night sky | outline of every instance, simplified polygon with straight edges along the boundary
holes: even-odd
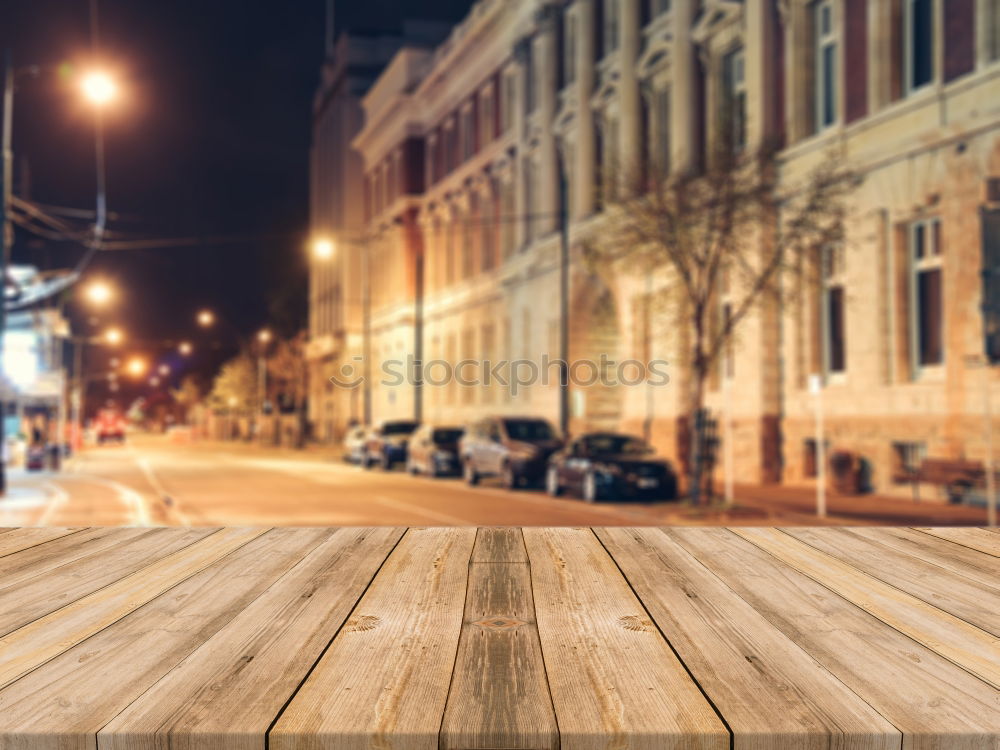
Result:
[[[288,329],[305,322],[305,268],[303,247],[308,224],[308,162],[311,105],[323,56],[325,5],[324,0],[99,0],[101,60],[123,80],[123,95],[106,116],[109,210],[121,215],[109,228],[144,238],[248,235],[257,239],[227,245],[102,253],[92,266],[93,273],[115,279],[126,295],[107,322],[120,322],[135,339],[199,338],[192,318],[199,307],[210,306],[246,333],[266,324]],[[21,82],[16,99],[14,137],[17,194],[26,186],[29,198],[40,203],[87,208],[94,205],[93,114],[67,82],[53,74]],[[10,48],[17,66],[71,62],[80,70],[90,58],[89,0],[1,0],[0,5],[0,47]],[[337,28],[393,28],[405,17],[459,20],[472,4],[469,0],[371,0],[337,3]],[[68,267],[82,254],[78,246],[33,239],[19,231],[14,260],[48,268]]]

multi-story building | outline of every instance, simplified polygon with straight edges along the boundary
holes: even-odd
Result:
[[[309,304],[310,419],[315,435],[322,440],[336,440],[348,423],[364,421],[366,410],[359,391],[337,389],[330,378],[362,355],[362,302],[359,289],[363,263],[359,244],[365,228],[364,196],[358,186],[365,182],[361,156],[350,144],[363,125],[361,99],[399,48],[431,47],[444,38],[450,27],[442,22],[404,21],[397,30],[381,31],[349,30],[334,36],[332,5],[329,11],[325,60],[313,110],[313,142],[311,154],[311,229],[313,245],[321,250],[311,258]]]
[[[667,455],[684,456],[684,367],[675,365],[669,386],[559,388],[556,377],[513,394],[509,389],[446,382],[444,365],[397,385],[377,372],[383,363],[412,358],[456,365],[464,360],[625,359],[683,361],[679,335],[661,304],[669,272],[600,274],[584,261],[583,244],[600,235],[604,209],[626,167],[653,163],[666,172],[698,169],[721,136],[749,149],[779,143],[778,168],[789,185],[833,154],[863,177],[851,198],[844,242],[827,253],[823,283],[784,304],[764,303],[742,324],[732,352],[732,392],[724,399],[719,377],[709,384],[708,407],[718,415],[728,402],[737,477],[742,481],[807,481],[815,469],[814,410],[809,375],[821,374],[828,447],[864,458],[873,489],[893,491],[900,466],[922,456],[981,459],[986,455],[984,415],[987,394],[999,416],[1000,379],[973,360],[983,352],[983,257],[995,251],[1000,168],[1000,2],[987,0],[481,0],[438,48],[406,46],[399,51],[363,98],[364,125],[353,142],[363,160],[364,177],[350,186],[364,201],[363,339],[375,376],[363,390],[374,421],[395,415],[458,423],[483,412],[530,412],[565,420],[572,431],[607,425],[647,434]]]

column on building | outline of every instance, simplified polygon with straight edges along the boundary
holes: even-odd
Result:
[[[636,65],[641,49],[641,25],[640,0],[621,0],[620,11],[619,76],[619,123],[618,166],[621,171],[618,177],[620,187],[624,188],[638,173],[642,156],[642,130],[639,80]]]
[[[530,36],[517,41],[513,49],[515,93],[514,97],[513,128],[516,135],[515,164],[515,199],[517,218],[524,217],[530,212],[525,187],[525,181],[528,176],[525,160],[527,155],[525,147],[527,130],[526,103],[527,78],[530,73],[528,62],[531,54],[532,44]],[[515,243],[518,248],[522,248],[526,245],[528,236],[526,223],[522,220],[515,220]]]
[[[554,5],[543,6],[539,16],[539,31],[534,40],[534,72],[536,76],[538,115],[542,124],[537,156],[539,184],[535,186],[537,197],[537,211],[541,216],[540,220],[535,222],[535,234],[539,237],[544,237],[557,229],[557,219],[559,188],[559,181],[555,134],[552,127],[556,113],[558,51],[557,32],[560,8]]]
[[[595,119],[590,100],[595,88],[595,0],[576,0],[577,24],[576,84],[577,92],[577,120],[574,177],[575,217],[582,219],[593,213],[595,206],[595,196],[594,191],[596,179],[595,158]]]
[[[687,172],[696,167],[698,161],[699,139],[696,130],[700,118],[698,114],[699,100],[696,89],[696,68],[695,47],[689,33],[694,21],[696,0],[674,0],[674,27],[677,31],[673,36],[671,60],[671,147],[670,162],[674,172]]]

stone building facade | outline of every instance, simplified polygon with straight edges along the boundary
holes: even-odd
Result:
[[[985,228],[1000,195],[1000,2],[990,0],[481,0],[437,47],[404,46],[363,97],[363,125],[353,142],[365,175],[349,188],[364,202],[364,232],[358,246],[368,269],[339,292],[365,299],[363,337],[374,376],[362,390],[374,421],[405,416],[442,423],[463,423],[484,412],[529,413],[559,419],[563,402],[570,431],[612,426],[647,435],[668,457],[684,455],[684,367],[674,366],[668,386],[572,387],[565,402],[555,377],[515,394],[499,386],[439,385],[443,371],[390,383],[378,370],[404,368],[406,361],[531,360],[568,355],[570,361],[633,358],[681,363],[679,333],[663,303],[667,272],[599,274],[584,260],[583,245],[599,234],[604,208],[623,166],[653,164],[665,172],[699,169],[717,138],[729,137],[748,149],[778,142],[780,174],[792,184],[827,158],[841,159],[864,178],[851,198],[844,242],[823,250],[824,280],[785,302],[761,305],[739,330],[728,374],[710,382],[708,407],[727,416],[738,481],[803,483],[815,472],[813,374],[820,374],[829,451],[851,451],[864,461],[871,489],[903,492],[898,470],[922,457],[983,459],[986,397],[1000,416],[1000,377],[972,360],[983,353],[983,251],[997,242]]]

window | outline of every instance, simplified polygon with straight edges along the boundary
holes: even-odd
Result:
[[[654,163],[654,175],[665,176],[670,172],[670,121],[671,117],[670,100],[670,92],[668,88],[654,92],[653,99],[654,118],[653,141],[651,152]]]
[[[619,123],[616,116],[607,116],[605,123],[605,136],[602,142],[603,160],[602,168],[603,174],[601,181],[604,201],[613,200],[617,193],[617,156],[619,145]]]
[[[446,153],[446,173],[453,171],[459,165],[459,150],[458,137],[454,120],[448,122],[445,127],[444,133]]]
[[[916,222],[910,226],[909,237],[910,289],[910,320],[911,364],[914,372],[918,373],[923,368],[940,365],[944,362],[943,329],[943,286],[941,225],[937,218]]]
[[[837,39],[835,31],[832,0],[821,0],[812,6],[816,56],[814,64],[815,78],[814,84],[817,130],[821,130],[834,124],[837,117]]]
[[[494,135],[494,124],[495,120],[494,105],[494,94],[492,89],[489,89],[480,96],[479,121],[479,140],[482,147],[492,142]]]
[[[987,60],[994,61],[1000,60],[1000,0],[986,0],[986,24]]]
[[[904,64],[906,91],[912,92],[930,83],[933,78],[934,43],[933,10],[934,0],[903,0],[905,8],[904,17]]]
[[[438,146],[436,138],[432,137],[428,139],[427,152],[427,163],[426,170],[428,181],[428,185],[432,185],[436,183],[438,178],[436,169],[437,165],[437,150]]]
[[[525,58],[524,65],[525,75],[524,79],[525,83],[525,110],[527,114],[533,113],[537,105],[537,86],[535,64],[532,42],[525,44]]]
[[[671,0],[646,0],[647,12],[647,17],[651,20],[670,11],[671,7]]]
[[[474,117],[474,113],[471,106],[463,110],[460,117],[460,141],[461,159],[463,162],[473,156],[475,152]]]
[[[605,56],[613,53],[618,50],[620,34],[620,0],[604,0],[604,21],[603,52]]]
[[[496,243],[497,223],[495,215],[496,205],[496,200],[492,189],[483,197],[480,221],[480,232],[481,266],[483,271],[488,271],[496,266]]]
[[[822,287],[821,302],[822,336],[822,361],[824,374],[828,376],[841,374],[846,371],[846,332],[844,268],[844,246],[835,245],[823,248],[821,262]]]
[[[459,215],[453,211],[450,216],[450,220],[445,230],[445,282],[449,285],[455,282],[456,278],[456,260],[458,241],[459,219]]]
[[[516,213],[516,199],[515,188],[513,180],[502,182],[500,189],[501,193],[501,214],[499,218],[501,234],[502,250],[504,258],[509,258],[515,251],[515,226],[513,219]]]
[[[524,167],[523,171],[524,179],[524,193],[526,210],[525,215],[525,234],[526,244],[529,244],[534,239],[535,219],[534,212],[536,208],[535,204],[536,200],[537,176],[537,169],[533,160],[529,157],[524,158]]]
[[[746,144],[746,91],[744,50],[740,46],[724,56],[722,69],[723,83],[722,131],[727,139],[729,147],[735,152],[741,152]]]
[[[603,208],[605,200],[605,192],[604,187],[606,181],[604,171],[604,134],[602,128],[595,122],[594,131],[594,154],[595,158],[594,167],[594,188],[595,210],[599,211]]]
[[[504,133],[509,132],[513,126],[516,97],[515,80],[514,75],[507,73],[502,76],[501,81],[502,94],[501,97],[501,126]]]
[[[563,88],[572,85],[576,79],[577,32],[577,25],[576,16],[565,11],[563,16],[562,75],[562,82]]]
[[[480,204],[478,193],[472,192],[469,197],[469,213],[464,217],[462,241],[463,265],[462,272],[463,278],[471,278],[476,271],[476,231],[480,218]]]

